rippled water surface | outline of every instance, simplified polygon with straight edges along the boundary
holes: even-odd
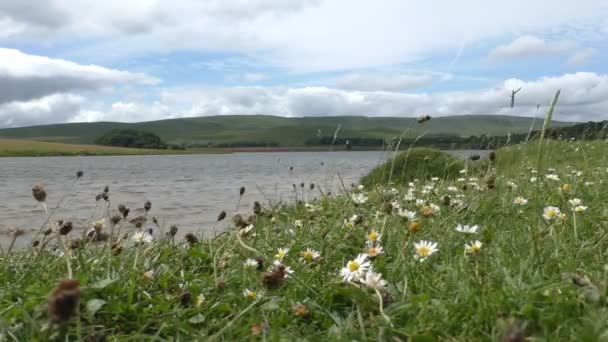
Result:
[[[53,208],[61,201],[59,209],[53,211],[53,220],[60,219],[73,222],[76,228],[88,227],[92,219],[99,218],[103,213],[100,200],[98,207],[94,197],[108,184],[110,188],[111,207],[114,212],[119,204],[124,204],[132,210],[130,216],[134,217],[143,214],[143,205],[146,200],[152,201],[152,209],[149,216],[157,217],[160,223],[166,227],[173,224],[177,225],[182,233],[200,229],[204,231],[220,230],[222,226],[214,227],[218,213],[223,210],[233,215],[237,207],[239,188],[245,186],[246,190],[239,207],[240,212],[250,212],[254,200],[264,203],[281,201],[294,202],[295,196],[292,184],[305,183],[304,192],[298,190],[299,196],[308,200],[320,195],[318,190],[338,192],[341,187],[339,173],[347,187],[389,156],[384,152],[298,152],[294,153],[243,153],[220,155],[129,156],[93,157],[0,158],[0,231],[4,236],[1,240],[6,244],[6,234],[10,227],[19,227],[30,233],[39,229],[45,219],[44,209],[32,198],[31,187],[37,184],[43,184],[48,190],[48,207]],[[74,183],[75,174],[79,169],[85,173],[83,178]],[[317,186],[313,191],[308,187],[312,182]]]

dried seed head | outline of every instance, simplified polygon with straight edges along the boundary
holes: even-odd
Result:
[[[304,188],[305,184],[304,182],[301,182],[300,185],[301,188]]]
[[[255,201],[253,207],[253,211],[255,215],[260,215],[262,213],[262,209],[261,204],[257,201]]]
[[[442,199],[442,204],[446,206],[449,206],[451,202],[451,199],[449,195],[444,195]]]
[[[146,201],[144,205],[144,209],[146,213],[150,210],[152,205],[150,201],[148,201],[150,200]]]
[[[34,198],[39,202],[44,202],[46,201],[47,193],[44,187],[40,185],[37,185],[32,188],[32,193]]]
[[[496,158],[496,154],[495,151],[491,151],[489,155],[489,160],[493,162],[494,162]]]
[[[105,201],[109,201],[109,197],[108,193],[103,193],[102,195],[102,199]]]
[[[112,216],[110,220],[113,225],[115,225],[119,223],[122,219],[120,215],[116,215]]]
[[[199,242],[198,238],[192,233],[189,233],[185,235],[185,239],[191,246],[194,245]]]
[[[219,290],[224,290],[226,286],[226,284],[223,278],[222,278],[218,279],[218,280],[216,284],[216,288]]]
[[[123,250],[123,246],[122,245],[118,245],[112,248],[112,254],[115,256],[121,254]]]
[[[35,248],[39,246],[40,242],[39,240],[35,240],[34,242],[33,240],[32,246]]]
[[[83,177],[84,173],[82,170],[78,170],[76,173],[76,178],[79,179],[82,177]]]
[[[475,161],[480,159],[481,158],[479,154],[473,154],[475,155],[471,155],[470,154],[469,159]]]
[[[21,229],[17,227],[12,227],[14,228],[10,228],[9,233],[15,238],[16,238],[24,234],[24,231]]]
[[[100,193],[95,196],[95,200],[98,201],[102,199],[103,198],[103,194],[101,193]]]
[[[221,211],[219,215],[218,214],[217,222],[219,222],[225,219],[227,215],[226,211]]]
[[[173,237],[177,234],[178,230],[178,227],[176,225],[172,225],[169,230],[169,232],[168,232],[171,237]]]
[[[243,186],[241,186],[239,190],[239,195],[242,196],[245,194],[246,188]]]
[[[269,289],[274,289],[278,288],[283,285],[285,278],[285,265],[279,265],[273,270],[262,274],[262,281],[263,285]]]
[[[50,294],[48,302],[48,312],[51,322],[58,323],[62,323],[68,321],[75,313],[78,307],[80,299],[80,292],[79,281],[71,279],[67,279],[62,281],[54,291]]]
[[[72,222],[69,222],[69,221],[62,224],[61,225],[59,229],[59,234],[62,235],[66,235],[70,233],[73,227]]]
[[[298,304],[292,308],[295,315],[304,318],[308,318],[310,314],[310,312],[308,308],[304,305],[302,304]]]
[[[393,208],[393,206],[391,202],[388,201],[384,203],[383,210],[386,214],[390,214],[392,212]]]
[[[314,190],[315,186],[315,184],[314,183],[310,183],[310,190]]]
[[[189,306],[191,299],[191,293],[188,291],[183,291],[180,296],[179,299],[180,304],[184,307],[185,307]]]
[[[109,186],[106,185],[103,190],[103,193],[107,193],[106,194],[109,192]]]
[[[120,204],[118,208],[119,211],[122,215],[124,219],[125,218],[128,216],[130,209],[125,206],[126,205]]]

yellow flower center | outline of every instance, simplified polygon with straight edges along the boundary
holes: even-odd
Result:
[[[254,291],[249,291],[247,294],[248,297],[252,299],[254,299],[256,296],[256,292]]]
[[[471,252],[476,253],[477,253],[481,250],[481,246],[480,246],[476,244],[475,244],[471,246],[470,247]]]
[[[430,255],[431,249],[429,247],[425,246],[422,246],[418,248],[418,255],[422,257],[428,257]]]
[[[557,216],[557,212],[553,209],[549,209],[547,212],[547,216],[550,218],[555,218]]]
[[[354,261],[349,261],[347,265],[348,270],[351,272],[355,272],[359,270],[360,266],[360,264],[358,262]]]
[[[303,259],[308,260],[306,261],[311,261],[313,258],[313,253],[309,251],[304,251],[302,254]]]
[[[371,248],[368,248],[367,253],[369,256],[374,257],[378,255],[378,251],[377,248],[373,247],[369,247]]]
[[[368,234],[368,239],[372,241],[376,241],[378,237],[378,233],[374,231]]]

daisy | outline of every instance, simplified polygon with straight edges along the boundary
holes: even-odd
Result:
[[[405,209],[400,209],[397,211],[397,215],[401,217],[406,218],[409,220],[411,220],[415,219],[416,215],[416,212]]]
[[[365,277],[362,282],[367,287],[374,290],[380,290],[384,289],[387,285],[387,283],[383,278],[382,280],[382,275],[379,273],[374,272],[371,266],[365,275]]]
[[[352,195],[352,197],[351,198],[354,203],[359,204],[363,204],[367,202],[368,201],[368,197],[363,194],[359,193],[359,194]]]
[[[529,181],[531,182],[529,183],[535,183],[537,181],[537,177],[530,177]]]
[[[294,222],[294,226],[299,228],[303,227],[303,223],[302,220],[295,220]]]
[[[473,226],[465,225],[458,224],[455,230],[462,233],[471,234],[476,234],[479,227],[476,225]]]
[[[133,242],[137,245],[141,245],[151,243],[153,240],[153,238],[149,233],[145,232],[138,231],[133,234],[132,238]]]
[[[196,299],[196,306],[201,306],[204,302],[206,298],[205,297],[202,293],[198,295]]]
[[[587,210],[588,208],[587,206],[579,205],[574,208],[574,211],[577,213],[581,213]]]
[[[542,215],[545,220],[547,221],[551,221],[557,218],[560,214],[560,210],[558,207],[552,206],[548,206],[544,208],[543,215]]]
[[[249,289],[245,289],[243,292],[243,295],[248,298],[251,299],[256,299],[258,296],[257,292],[254,291]]]
[[[382,246],[371,246],[367,248],[365,253],[371,258],[377,257],[379,255],[384,253],[383,248]]]
[[[346,266],[342,268],[340,274],[343,278],[343,280],[347,282],[354,281],[361,279],[369,267],[371,263],[367,259],[367,255],[363,254],[359,254],[354,260],[349,260]]]
[[[446,189],[447,191],[452,192],[457,192],[459,191],[457,187],[453,186],[448,186]]]
[[[288,252],[289,252],[289,248],[278,248],[278,251],[275,257],[278,260],[283,260]]]
[[[468,243],[470,244],[465,244],[465,253],[474,254],[480,253],[483,243],[477,240],[473,242]]]
[[[513,200],[513,203],[516,205],[525,205],[529,202],[528,201],[526,198],[519,196]]]
[[[303,261],[307,262],[311,262],[319,260],[321,256],[319,252],[310,248],[307,248],[307,249],[301,252],[300,255],[301,256],[300,260]]]
[[[258,261],[252,258],[248,258],[244,263],[244,266],[247,268],[257,268],[259,265]]]
[[[582,205],[582,201],[581,200],[577,198],[573,198],[568,201],[571,206],[574,207]]]
[[[414,244],[415,250],[414,260],[420,260],[418,261],[423,262],[424,261],[433,254],[438,251],[436,242],[435,242],[423,240]]]
[[[376,231],[374,230],[367,234],[367,242],[372,244],[381,241],[382,234],[380,234]]]

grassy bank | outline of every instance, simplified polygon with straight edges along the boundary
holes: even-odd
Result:
[[[53,156],[87,156],[122,155],[155,155],[178,154],[194,154],[217,153],[230,153],[229,151],[214,149],[202,149],[182,151],[180,150],[164,150],[142,149],[114,147],[109,146],[89,145],[70,144],[11,139],[0,139],[0,157],[30,157]]]
[[[538,145],[510,147],[499,151],[489,171],[477,175],[466,169],[457,179],[420,180],[395,188],[385,186],[350,189],[335,198],[322,197],[305,205],[263,208],[248,222],[241,221],[226,234],[201,242],[191,236],[185,241],[173,241],[166,228],[154,227],[154,235],[141,235],[137,228],[119,222],[113,225],[108,217],[98,225],[99,234],[114,234],[113,247],[103,243],[70,249],[61,247],[77,237],[56,226],[38,247],[3,253],[0,268],[0,335],[6,340],[45,340],[50,335],[62,339],[107,338],[111,340],[242,340],[247,338],[278,340],[389,340],[393,341],[560,340],[590,341],[607,339],[608,239],[608,143],[548,143],[539,154]],[[98,200],[99,207],[109,206],[108,216],[117,215],[116,204]],[[79,283],[65,282],[67,278],[77,279]],[[50,247],[59,241],[57,251]]]

